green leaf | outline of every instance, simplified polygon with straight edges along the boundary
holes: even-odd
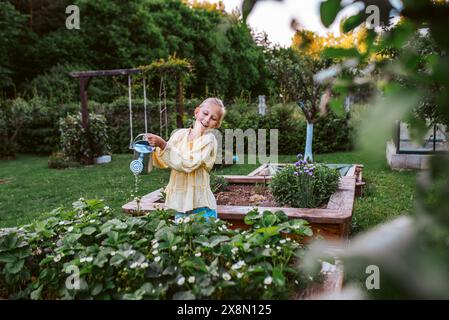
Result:
[[[192,292],[191,290],[186,290],[188,291],[181,291],[174,294],[173,297],[174,300],[194,300],[196,297]]]
[[[266,227],[268,227],[273,225],[276,223],[277,219],[275,215],[269,211],[264,211],[263,214],[262,221],[262,225]]]
[[[44,286],[42,285],[40,285],[37,289],[31,292],[30,297],[31,300],[36,300],[40,299],[42,290]]]
[[[100,283],[99,283],[95,285],[91,292],[92,295],[95,296],[99,294],[103,289],[103,285]]]
[[[99,252],[99,253],[96,257],[94,261],[94,265],[99,266],[97,267],[103,268],[104,265],[108,260],[106,253],[102,252]]]
[[[21,271],[24,265],[25,260],[21,259],[6,264],[5,267],[6,272],[13,274],[16,274]]]
[[[243,21],[246,22],[248,16],[252,10],[254,6],[258,0],[244,0],[242,4],[242,11]]]
[[[214,247],[219,244],[223,242],[228,241],[230,238],[226,236],[215,236],[211,238],[210,246],[213,247]]]
[[[366,15],[362,13],[358,13],[357,15],[354,15],[344,20],[342,27],[342,31],[345,33],[346,33],[352,30],[360,25],[365,19]]]
[[[341,0],[329,0],[322,2],[320,5],[320,14],[321,20],[323,24],[326,28],[330,26],[334,21],[339,12],[342,8],[341,4]]]
[[[285,284],[285,276],[284,276],[282,271],[278,268],[274,268],[273,270],[273,274],[272,275],[274,283],[278,286],[284,286]]]
[[[8,263],[12,263],[17,260],[17,257],[15,255],[8,253],[2,253],[4,254],[0,254],[0,262]]]
[[[125,262],[125,258],[122,256],[118,254],[114,255],[110,260],[110,265],[115,266],[120,265],[124,260]]]
[[[82,232],[83,232],[83,234],[87,235],[91,235],[96,232],[96,228],[92,227],[88,227],[84,228]]]

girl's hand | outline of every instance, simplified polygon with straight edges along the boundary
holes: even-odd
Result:
[[[147,133],[146,138],[150,145],[152,145],[161,148],[162,150],[165,149],[166,143],[166,141],[159,136],[154,134],[148,134]]]

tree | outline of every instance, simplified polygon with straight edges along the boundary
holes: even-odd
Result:
[[[312,148],[314,123],[323,115],[323,108],[326,107],[330,92],[323,96],[326,89],[326,85],[315,81],[314,76],[317,72],[330,65],[330,61],[319,57],[315,57],[304,54],[298,54],[298,52],[292,49],[278,49],[274,56],[269,62],[270,69],[274,77],[278,83],[280,92],[284,103],[291,101],[297,102],[305,116],[307,123],[307,130],[305,152],[304,157],[313,160]]]

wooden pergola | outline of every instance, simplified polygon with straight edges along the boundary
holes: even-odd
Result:
[[[91,78],[94,77],[105,77],[118,76],[122,75],[124,76],[128,76],[128,83],[130,84],[130,75],[143,73],[141,69],[134,68],[132,69],[126,69],[104,70],[84,71],[80,71],[70,72],[69,75],[74,78],[79,78],[80,91],[81,113],[82,125],[86,132],[89,146],[93,151],[93,141],[90,135],[89,126],[89,122],[88,99],[87,92]],[[94,159],[87,159],[90,164],[94,162]],[[129,84],[129,91],[131,89]]]

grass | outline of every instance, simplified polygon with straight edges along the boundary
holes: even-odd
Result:
[[[134,177],[128,169],[131,155],[121,154],[114,155],[111,163],[100,165],[66,169],[62,170],[49,169],[47,165],[47,157],[24,155],[18,155],[15,160],[0,160],[0,227],[8,227],[29,223],[50,216],[53,209],[61,206],[68,207],[79,197],[104,199],[106,203],[120,216],[121,206],[133,198],[135,184]],[[364,196],[357,199],[353,220],[353,233],[363,230],[407,212],[412,207],[413,201],[416,172],[398,172],[390,170],[385,161],[367,165],[369,158],[358,152],[343,152],[337,153],[317,155],[315,160],[330,163],[358,163],[365,164],[363,175],[368,185]],[[135,195],[143,195],[165,185],[169,178],[169,170],[154,169],[152,173],[141,177],[138,191]],[[258,164],[245,164],[215,169],[216,174],[246,174],[258,167]],[[279,156],[279,162],[295,162],[295,155]]]

